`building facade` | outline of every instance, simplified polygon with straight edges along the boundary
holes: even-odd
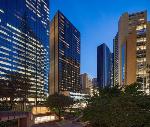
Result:
[[[97,82],[97,78],[93,78],[92,81],[93,86],[96,87],[97,87],[98,83]]]
[[[30,83],[32,84],[31,88],[28,93],[30,93],[28,97],[29,101],[37,102],[38,101],[42,101],[44,97],[48,94],[48,84],[49,62],[49,0],[22,0],[1,0],[0,3],[0,79],[7,79],[6,75],[11,74],[16,74],[23,75],[23,77],[27,77],[30,79]]]
[[[92,94],[93,84],[91,79],[87,73],[83,73],[85,74],[81,74],[80,77],[80,83],[83,94],[84,93],[91,95]]]
[[[113,62],[114,60],[113,65],[113,84],[115,85],[119,85],[119,53],[118,40],[118,34],[117,34],[114,39],[113,42],[113,53],[114,51],[113,56]]]
[[[111,53],[111,86],[114,86],[114,53]]]
[[[83,91],[87,91],[86,90],[89,86],[89,78],[87,73],[83,73],[85,74],[81,74],[80,77],[80,81],[81,87]]]
[[[104,87],[111,86],[111,80],[112,82],[111,78],[112,72],[111,73],[112,69],[112,52],[111,54],[110,50],[104,42],[102,45],[101,43],[101,45],[97,47],[97,77],[98,87],[102,87],[102,88]]]
[[[58,11],[54,17],[51,23],[50,30],[50,76],[50,82],[49,93],[52,94],[62,91],[79,92],[80,90],[80,33],[68,19],[59,11]]]
[[[147,13],[146,11],[142,11],[142,12],[133,13],[131,14],[125,13],[120,17],[119,24],[118,34],[119,54],[119,84],[122,85],[129,85],[135,82],[141,83],[143,87],[143,91],[148,92],[149,92],[149,83],[147,83],[147,80],[148,74],[146,70],[146,66],[150,63],[150,32],[149,34],[150,28],[149,23],[147,20]]]

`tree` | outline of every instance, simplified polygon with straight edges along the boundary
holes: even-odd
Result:
[[[150,125],[150,120],[149,122],[150,116],[150,96],[143,94],[140,92],[136,84],[132,84],[131,86],[127,86],[123,92],[121,89],[115,88],[109,88],[101,89],[100,91],[100,95],[95,97],[93,97],[90,99],[88,104],[83,113],[83,120],[88,121],[90,122],[93,127],[149,127]]]
[[[134,96],[138,95],[136,96],[140,95],[144,95],[145,94],[142,90],[142,84],[138,83],[132,83],[134,84],[127,85],[125,88],[124,93],[129,94]]]
[[[23,102],[23,111],[24,109],[24,104],[27,100],[29,92],[30,89],[32,85],[31,82],[30,77],[25,76],[25,75],[14,72],[10,73],[12,74],[8,74],[4,76],[6,78],[4,79],[0,79],[0,83],[1,87],[0,92],[0,98],[9,98],[11,106],[14,105],[14,100],[17,103],[21,102],[22,104]]]
[[[59,118],[60,121],[61,117],[61,111],[62,111],[66,108],[67,108],[72,105],[74,104],[74,102],[72,98],[68,96],[66,96],[62,94],[57,94],[57,93],[53,95],[50,95],[47,99],[47,105],[49,109],[54,111],[58,114]]]

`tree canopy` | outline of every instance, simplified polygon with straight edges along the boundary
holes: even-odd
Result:
[[[31,81],[29,76],[17,73],[18,72],[12,72],[12,73],[2,76],[6,78],[1,78],[0,81],[0,98],[2,102],[1,107],[4,103],[8,103],[8,101],[9,101],[11,106],[15,104],[16,103],[21,103],[19,102],[23,103],[27,102],[27,99],[29,95],[29,90],[30,90],[32,86]],[[23,109],[24,111],[24,106]]]
[[[9,74],[5,76],[7,78],[3,79],[0,79],[0,85],[1,87],[0,92],[0,96],[1,98],[6,97],[10,97],[12,100],[20,98],[21,99],[25,99],[27,96],[32,85],[31,82],[30,78],[26,76],[22,75],[18,73],[11,73],[13,74]]]
[[[150,96],[146,95],[140,91],[140,87],[139,84],[134,84],[127,86],[124,90],[117,88],[119,87],[107,88],[101,89],[100,92],[99,96],[95,96],[90,99],[87,106],[84,111],[83,120],[88,121],[90,122],[93,127],[149,127],[150,125]]]
[[[74,101],[71,97],[63,95],[64,94],[59,94],[55,93],[57,94],[51,95],[47,98],[47,105],[49,109],[55,111],[57,114],[58,112],[59,120],[61,117],[61,111],[68,107],[69,107],[69,106],[74,104]]]

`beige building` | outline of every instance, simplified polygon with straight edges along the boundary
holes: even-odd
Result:
[[[147,82],[148,74],[146,70],[147,64],[150,64],[150,24],[147,20],[147,11],[143,11],[141,12],[133,13],[131,14],[125,13],[120,17],[118,29],[118,42],[119,62],[118,71],[119,69],[118,77],[119,85],[129,85],[135,82],[139,82],[139,83],[143,84],[143,90],[147,92],[149,92],[149,83]]]
[[[81,74],[80,77],[80,84],[82,88],[82,91],[85,93],[87,93],[91,95],[92,93],[93,86],[92,81],[88,75],[87,73],[83,73],[85,74]]]

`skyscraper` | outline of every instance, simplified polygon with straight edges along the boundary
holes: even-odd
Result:
[[[118,49],[119,51],[118,42],[118,34],[117,34],[114,39],[113,42],[113,53],[114,51],[113,56],[113,62],[114,60],[113,65],[113,78],[114,76],[113,81],[114,79],[113,84],[115,85],[119,85],[119,53]]]
[[[93,86],[96,87],[97,87],[98,83],[97,85],[97,78],[93,78],[92,81]]]
[[[85,74],[81,74],[80,77],[80,81],[81,87],[83,91],[86,91],[87,88],[89,88],[89,78],[87,73],[83,73]]]
[[[114,53],[111,53],[111,86],[114,86]]]
[[[146,70],[147,63],[148,64],[150,64],[150,25],[148,21],[147,23],[147,13],[146,11],[142,11],[142,12],[133,13],[133,14],[124,13],[121,17],[119,21],[118,37],[119,55],[119,84],[122,85],[127,85],[131,84],[135,82],[141,83],[143,86],[143,90],[147,92],[149,92],[149,83],[147,83],[147,80],[148,74]]]
[[[24,76],[30,78],[30,79],[32,86],[30,90],[30,95],[28,96],[29,100],[34,102],[41,101],[48,93],[48,84],[49,62],[49,0],[1,0],[0,3],[0,78],[3,79],[7,79],[6,75],[11,74],[16,74],[16,73]]]
[[[49,90],[50,94],[52,94],[63,91],[67,91],[76,92],[80,91],[80,33],[68,19],[59,11],[58,11],[54,17],[51,23],[50,32],[50,78],[50,85]]]
[[[97,51],[97,78],[98,86],[100,87],[104,87],[111,86],[111,77],[112,71],[111,73],[112,67],[112,52],[111,54],[110,50],[104,42],[102,45],[98,46]]]
[[[91,94],[91,89],[93,86],[92,81],[87,73],[84,73],[80,75],[80,80],[81,88],[83,92],[84,93]]]

